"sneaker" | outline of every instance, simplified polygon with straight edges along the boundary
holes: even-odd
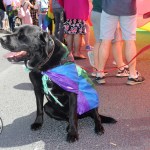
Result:
[[[145,78],[140,75],[139,74],[137,78],[130,78],[129,76],[127,83],[127,85],[134,85],[142,83],[145,79]]]
[[[120,78],[124,77],[128,77],[129,75],[129,69],[127,68],[122,69],[124,70],[119,70],[117,74],[116,73],[116,77],[120,77]]]
[[[89,75],[92,77],[96,77],[97,73],[95,72],[93,72]]]
[[[98,72],[93,72],[89,75],[92,77],[96,77],[97,73]],[[105,71],[104,74],[107,75],[108,73],[109,72]]]
[[[87,45],[85,49],[88,51],[93,50],[93,47],[89,45]]]
[[[105,76],[101,77],[96,77],[95,81],[97,82],[95,83],[101,84],[105,84]]]

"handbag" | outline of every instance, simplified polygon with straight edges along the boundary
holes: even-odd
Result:
[[[22,5],[21,6],[18,11],[18,17],[21,18],[25,17],[25,12],[23,8],[23,6],[24,6],[26,2]]]

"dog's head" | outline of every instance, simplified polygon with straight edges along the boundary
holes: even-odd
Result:
[[[35,68],[42,64],[46,60],[51,58],[53,53],[56,46],[55,42],[57,42],[57,50],[58,48],[58,44],[60,47],[60,42],[56,39],[55,38],[48,35],[48,33],[41,31],[41,30],[38,26],[30,25],[24,25],[15,29],[14,33],[4,36],[1,38],[0,39],[1,44],[3,47],[4,48],[12,52],[15,52],[26,51],[27,53],[28,66],[31,68]],[[61,55],[60,57],[62,57]],[[57,58],[58,60],[58,57]]]

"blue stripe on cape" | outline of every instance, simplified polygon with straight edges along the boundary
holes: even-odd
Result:
[[[99,104],[99,97],[97,92],[94,87],[94,85],[90,78],[88,76],[85,70],[84,70],[80,67],[74,63],[69,63],[65,64],[49,70],[45,72],[42,73],[46,75],[50,78],[50,79],[62,88],[67,91],[76,93],[77,95],[77,111],[79,115],[80,115],[94,108],[97,108]]]

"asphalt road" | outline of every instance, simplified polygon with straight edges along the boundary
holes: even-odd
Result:
[[[124,78],[120,79],[115,77],[115,71],[109,73],[106,79],[106,85],[100,86],[96,85],[98,92],[99,90],[100,103],[99,112],[102,114],[114,117],[118,120],[117,124],[109,125],[104,124],[105,132],[103,136],[99,136],[94,133],[93,121],[89,118],[79,120],[79,141],[72,143],[66,143],[66,130],[67,123],[55,120],[50,118],[45,114],[44,119],[44,124],[41,130],[37,131],[31,131],[30,126],[34,121],[36,114],[36,107],[35,98],[32,85],[31,84],[28,77],[28,73],[24,71],[23,63],[16,64],[12,64],[6,60],[3,56],[7,51],[3,49],[0,44],[0,116],[3,121],[3,130],[0,136],[0,150],[150,150],[150,77],[150,59],[139,59],[137,62],[137,67],[138,69],[146,79],[144,83],[136,86],[128,86],[125,84],[128,79]],[[78,60],[77,63],[90,69],[88,59],[84,60]],[[108,68],[112,67],[112,59],[111,56],[106,67]],[[5,35],[0,32],[0,36]]]

